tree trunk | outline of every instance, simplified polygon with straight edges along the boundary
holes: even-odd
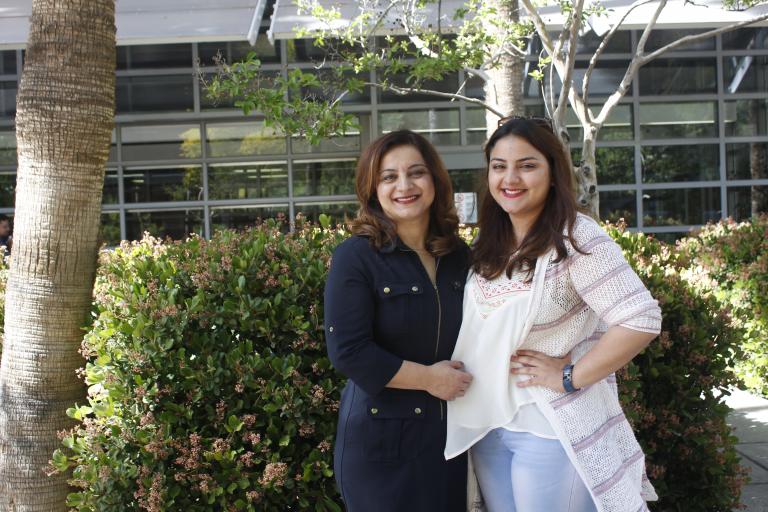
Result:
[[[577,204],[582,211],[597,220],[600,218],[599,209],[599,195],[597,191],[596,154],[596,147],[595,132],[585,129],[584,133],[582,150],[581,155],[581,162],[574,162],[574,175]],[[566,148],[570,147],[566,144]]]
[[[497,66],[487,70],[489,78],[484,87],[486,101],[495,106],[497,110],[507,115],[524,115],[525,111],[523,103],[524,60],[507,54],[502,54]],[[518,0],[489,0],[487,3],[496,7],[500,18],[519,21],[519,9]],[[498,126],[499,117],[489,111],[486,111],[487,132],[489,137]],[[498,28],[489,23],[486,29],[492,32],[498,32]],[[503,34],[498,34],[499,38],[503,38]],[[493,53],[499,49],[492,49]]]
[[[84,388],[74,371],[84,363],[78,353],[90,307],[95,273],[103,182],[114,118],[115,64],[115,0],[33,0],[30,33],[17,103],[18,179],[16,197],[14,246],[6,294],[5,335],[0,375],[0,510],[7,512],[51,512],[67,510],[65,500],[68,490],[65,476],[45,477],[44,469],[59,443],[56,433],[72,425],[64,411],[84,398]]]

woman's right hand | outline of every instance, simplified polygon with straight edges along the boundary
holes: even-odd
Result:
[[[464,395],[472,381],[473,376],[463,370],[464,364],[460,361],[442,360],[427,367],[427,380],[426,391],[438,398],[449,401]]]

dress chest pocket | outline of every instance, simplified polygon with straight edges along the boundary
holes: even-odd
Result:
[[[410,460],[418,456],[424,446],[423,437],[423,432],[425,428],[426,402],[422,397],[411,397],[405,398],[401,396],[395,399],[391,397],[387,399],[373,398],[368,401],[366,415],[363,447],[365,456],[368,460],[376,462],[390,462]]]
[[[408,332],[409,320],[413,317],[411,313],[424,291],[421,283],[411,282],[392,282],[382,281],[377,285],[378,307],[376,313],[377,332],[386,333],[400,334]]]

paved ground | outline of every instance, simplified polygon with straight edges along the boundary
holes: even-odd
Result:
[[[742,458],[742,464],[751,468],[751,481],[744,489],[742,495],[742,502],[746,507],[746,512],[768,512],[768,400],[754,396],[742,391],[736,390],[726,401],[733,410],[729,417],[729,423],[734,427],[736,436],[740,439],[737,449]]]

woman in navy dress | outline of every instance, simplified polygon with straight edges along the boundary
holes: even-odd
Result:
[[[466,508],[466,457],[446,461],[443,454],[446,432],[446,402],[464,394],[472,379],[459,362],[450,360],[461,322],[463,289],[467,274],[469,250],[457,234],[458,219],[454,209],[452,188],[446,169],[431,144],[420,135],[405,130],[386,134],[367,146],[357,166],[356,189],[360,207],[356,218],[350,224],[352,235],[335,250],[325,292],[325,329],[328,353],[334,367],[350,379],[342,393],[334,455],[335,478],[348,512],[464,512]]]

